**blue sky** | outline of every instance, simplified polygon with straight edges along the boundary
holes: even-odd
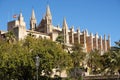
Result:
[[[7,22],[15,19],[13,17],[14,14],[19,14],[21,10],[23,15],[27,26],[27,29],[29,29],[29,21],[31,14],[32,8],[34,8],[36,17],[37,19],[37,24],[39,24],[42,18],[45,13],[47,4],[49,4],[51,10],[53,21],[53,25],[58,25],[62,26],[63,18],[65,17],[67,21],[69,28],[72,26],[76,27],[74,28],[76,29],[80,27],[81,32],[82,30],[87,29],[90,34],[91,31],[94,35],[97,31],[98,33],[98,34],[103,36],[105,33],[106,35],[110,34],[111,38],[111,44],[114,45],[114,41],[116,41],[120,40],[120,0],[0,0],[0,30],[7,30]]]

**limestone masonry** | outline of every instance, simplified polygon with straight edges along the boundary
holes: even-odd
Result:
[[[109,50],[110,48],[110,37],[109,35],[107,39],[106,40],[106,36],[105,34],[103,40],[101,35],[100,37],[97,33],[94,36],[91,32],[89,35],[87,30],[85,30],[81,32],[80,29],[78,29],[75,31],[74,32],[74,27],[71,27],[69,30],[65,17],[63,20],[63,24],[61,29],[59,26],[54,26],[52,23],[52,17],[49,6],[47,6],[46,11],[46,12],[45,16],[44,16],[39,24],[40,25],[36,25],[37,21],[36,19],[34,10],[32,10],[32,14],[30,20],[30,30],[26,30],[26,24],[24,20],[24,16],[23,18],[22,13],[20,13],[18,19],[13,21],[8,22],[8,31],[13,31],[14,35],[16,36],[17,40],[21,40],[25,38],[28,34],[32,34],[35,37],[40,38],[51,39],[52,41],[56,41],[56,39],[59,35],[63,35],[64,39],[64,44],[68,46],[70,46],[76,43],[78,43],[82,44],[84,49],[86,52],[90,52],[92,50],[96,49],[102,51],[100,52],[105,52]],[[4,34],[8,33],[6,32],[0,31],[0,37],[3,38]]]

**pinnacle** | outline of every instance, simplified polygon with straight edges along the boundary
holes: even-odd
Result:
[[[46,16],[51,16],[51,14],[50,10],[49,5],[47,5],[46,12]]]
[[[23,18],[21,10],[20,13],[18,17],[18,20],[22,20],[20,19]]]
[[[22,13],[21,11],[19,16],[22,17]]]
[[[63,28],[68,29],[67,23],[65,18],[64,17],[63,24]]]
[[[35,15],[34,10],[33,8],[32,11],[31,19],[35,19]]]

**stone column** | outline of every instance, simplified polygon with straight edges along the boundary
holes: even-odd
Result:
[[[86,40],[86,35],[85,31],[83,32],[84,38],[84,45],[83,43],[85,50],[86,51],[87,51]]]
[[[108,49],[110,49],[111,45],[111,39],[109,34],[108,37],[108,47],[107,45]]]
[[[97,51],[98,49],[98,33],[96,33],[95,36],[95,42],[97,43],[95,43]]]
[[[93,50],[93,35],[94,34],[90,33],[91,45],[91,50]]]
[[[71,29],[72,39],[72,44],[74,44],[74,25]]]
[[[104,33],[104,49],[105,53],[107,50],[107,46],[106,39],[106,35]]]
[[[100,51],[104,50],[103,49],[102,38],[102,36],[100,36]]]
[[[80,45],[80,29],[77,29],[77,32],[78,42]]]

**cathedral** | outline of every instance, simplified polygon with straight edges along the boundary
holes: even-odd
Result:
[[[37,38],[50,39],[53,41],[56,41],[57,37],[61,35],[63,36],[64,40],[64,44],[69,47],[75,44],[75,43],[79,43],[79,44],[83,45],[83,47],[84,51],[89,52],[95,49],[100,50],[98,51],[104,52],[108,51],[110,48],[110,38],[109,34],[107,39],[106,40],[106,35],[104,35],[103,39],[101,35],[100,37],[97,32],[94,36],[93,33],[88,34],[88,31],[87,30],[81,31],[79,30],[81,29],[77,29],[75,32],[73,25],[70,29],[68,26],[65,17],[63,20],[62,28],[61,28],[58,26],[54,26],[52,23],[52,16],[49,5],[48,5],[46,9],[46,11],[45,16],[44,16],[39,24],[40,25],[37,25],[37,21],[35,15],[34,9],[33,8],[32,13],[30,19],[30,28],[28,31],[26,28],[26,24],[24,20],[24,18],[22,14],[22,11],[19,15],[17,20],[14,20],[7,23],[8,27],[8,31],[13,31],[14,35],[15,35],[17,40],[21,40],[25,38],[28,34],[33,34],[31,35]],[[6,35],[7,31],[6,32],[2,31],[1,31],[0,32],[0,38],[2,38],[5,33]]]

